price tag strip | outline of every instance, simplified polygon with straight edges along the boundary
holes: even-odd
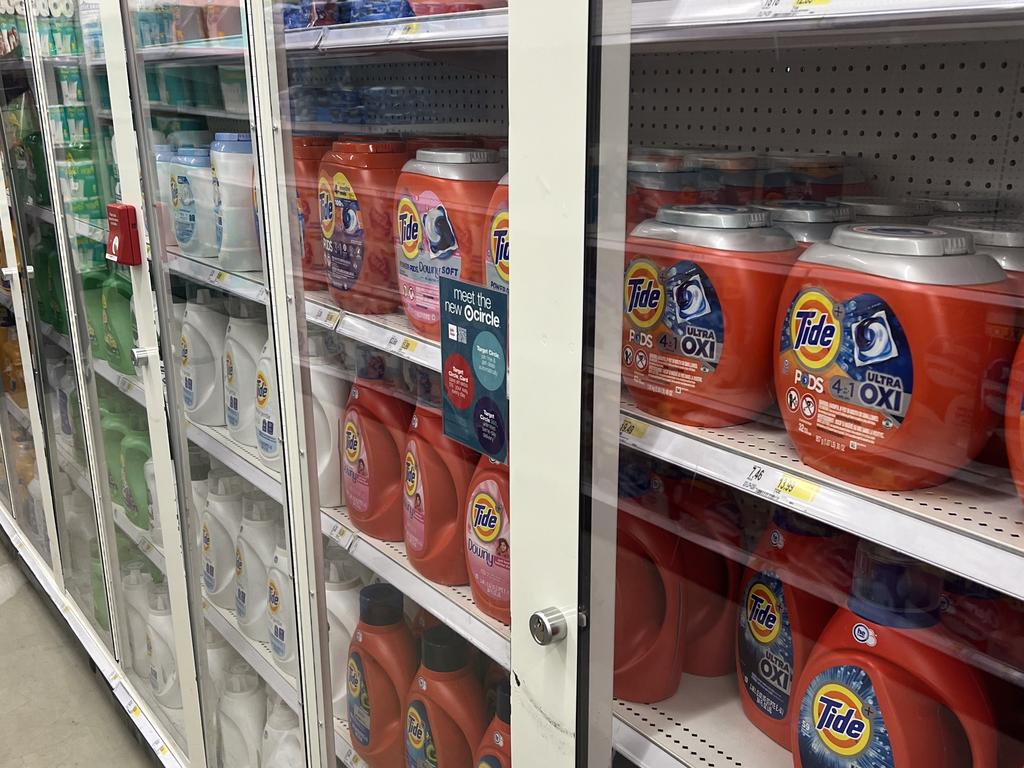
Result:
[[[332,331],[335,329],[341,317],[341,310],[318,304],[307,299],[305,302],[305,312],[308,321]]]
[[[376,322],[360,316],[344,312],[336,330],[340,334],[406,359],[435,371],[441,371],[441,350],[437,343],[419,339],[407,334],[403,329],[394,327],[388,320],[388,315]],[[405,323],[404,318],[396,318],[394,324]]]

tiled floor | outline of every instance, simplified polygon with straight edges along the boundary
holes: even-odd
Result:
[[[146,748],[140,745],[106,687],[90,670],[88,658],[62,621],[46,607],[45,598],[28,583],[6,547],[0,543],[0,714],[0,768],[97,768],[104,765],[120,768],[147,768],[155,764]]]

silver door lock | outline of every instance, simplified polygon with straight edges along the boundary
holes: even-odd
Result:
[[[530,631],[533,638],[538,644],[545,646],[565,640],[567,632],[567,622],[563,613],[558,609],[552,607],[533,613],[529,622]]]

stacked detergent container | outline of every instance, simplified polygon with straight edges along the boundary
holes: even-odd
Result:
[[[484,286],[507,294],[509,290],[510,266],[509,174],[505,174],[499,181],[490,202],[486,219],[484,263],[482,273]]]
[[[178,349],[183,400],[187,417],[195,423],[212,426],[223,426],[225,422],[223,366],[224,345],[229,318],[224,312],[222,302],[207,289],[199,288],[187,304]]]
[[[859,543],[852,589],[847,607],[840,608],[827,624],[799,677],[792,701],[799,708],[790,727],[790,744],[796,766],[848,765],[852,766],[915,765],[952,768],[962,766],[996,766],[997,734],[992,710],[978,672],[968,664],[935,648],[948,640],[938,625],[938,608],[942,585],[941,576],[906,557],[868,542]]]
[[[297,631],[291,558],[288,546],[288,533],[282,525],[278,530],[273,559],[267,577],[267,593],[268,637],[275,664],[286,673],[295,677],[298,671]]]
[[[240,768],[259,768],[259,750],[267,718],[267,699],[262,682],[253,669],[244,660],[238,660],[230,667],[220,699],[218,710],[219,739],[218,752],[222,757],[222,765]]]
[[[816,243],[827,241],[838,224],[851,221],[852,213],[848,207],[835,203],[811,200],[776,200],[778,201],[756,203],[755,207],[768,211],[773,225],[788,232],[802,251]]]
[[[215,258],[218,252],[216,234],[215,196],[209,147],[181,147],[177,151],[170,168],[170,197],[171,215],[175,240],[185,255],[204,258]]]
[[[320,161],[331,147],[332,140],[324,136],[294,136],[292,142],[292,152],[296,193],[297,214],[301,236],[301,261],[305,290],[325,290],[327,286],[327,273],[323,250],[318,183]]]
[[[322,234],[322,248],[331,294],[343,309],[355,312],[377,314],[394,311],[399,305],[394,256],[393,225],[395,185],[409,156],[403,142],[384,140],[351,140],[336,142],[322,159],[319,171],[319,217]]]
[[[342,505],[341,419],[351,392],[351,384],[344,376],[336,357],[329,354],[327,338],[321,333],[310,332],[307,338],[307,361],[310,384],[309,410],[312,412],[316,445],[316,463],[320,505],[324,507],[337,507]]]
[[[233,298],[228,301],[229,318],[223,344],[223,393],[225,417],[228,430],[233,439],[244,445],[256,446],[255,420],[256,414],[256,402],[255,383],[257,362],[268,338],[265,308],[250,302]]]
[[[214,199],[216,255],[220,269],[232,271],[257,271],[263,269],[254,209],[254,163],[251,136],[246,133],[216,133],[210,148],[211,171]]]
[[[474,601],[484,613],[506,624],[510,624],[510,566],[511,562],[510,543],[510,524],[509,466],[482,455],[469,484],[469,491],[466,495],[465,540],[465,554],[470,586]]]
[[[344,712],[347,702],[347,663],[348,652],[360,615],[360,595],[367,573],[345,550],[331,546],[325,551],[324,572],[324,587],[329,633],[331,680],[335,712]]]
[[[699,176],[697,167],[688,159],[689,152],[683,150],[678,153],[641,148],[630,152],[627,164],[627,234],[638,224],[647,219],[655,217],[659,209],[666,206],[699,203]]]
[[[1020,301],[1024,296],[1024,221],[990,216],[944,216],[933,219],[930,225],[967,233],[974,239],[976,249],[993,256],[1007,275],[1006,296],[993,294],[990,298],[993,319],[990,334],[1007,338],[1018,344],[1022,336],[1022,318]],[[996,413],[997,425],[992,437],[978,456],[979,461],[1004,467],[1009,462],[1008,453],[1016,456],[1014,476],[1024,478],[1020,464],[1022,453],[1019,438],[1011,441],[1017,444],[1010,450],[1007,434],[1007,429],[1013,429],[1015,435],[1020,435],[1019,427],[1021,398],[1019,394],[1015,396],[1016,406],[1008,408],[1008,382],[1013,361],[1009,358],[1000,358],[993,361],[986,375],[984,398],[986,405]],[[965,206],[965,201],[956,199],[958,206]]]
[[[778,508],[753,554],[743,580],[736,645],[736,671],[744,714],[759,729],[780,745],[789,748],[791,728],[800,704],[795,687],[815,643],[850,587],[854,546],[847,537],[823,525]]]
[[[277,533],[282,526],[280,504],[254,491],[243,499],[242,519],[237,533],[235,545],[235,610],[239,627],[246,636],[261,642],[268,636],[268,611],[267,588],[269,572],[273,566],[274,555],[278,538]]]
[[[201,523],[202,575],[204,591],[210,601],[222,608],[234,608],[235,596],[235,583],[234,578],[236,562],[235,549],[238,531],[242,522],[244,481],[240,477],[230,474],[219,474],[211,480]]]
[[[1005,273],[989,254],[974,251],[970,235],[924,225],[855,224],[838,226],[829,240],[805,251],[787,279],[776,321],[775,386],[784,423],[804,463],[848,482],[884,490],[905,490],[938,484],[976,455],[993,432],[996,416],[982,399],[988,373],[995,362],[1012,354],[1012,340],[993,337],[993,294],[1006,293]]]
[[[905,198],[891,198],[875,196],[844,195],[839,197],[830,198],[829,201],[846,206],[853,212],[854,219],[859,223],[873,223],[896,226],[909,223],[924,224],[933,216],[933,206],[928,200]]]
[[[767,212],[752,208],[718,205],[662,207],[656,218],[639,225],[627,240],[624,290],[623,377],[638,406],[646,412],[684,424],[720,427],[754,419],[771,405],[771,323],[786,276],[799,253],[790,234],[771,226]]]
[[[442,276],[482,284],[484,276],[480,270],[485,244],[481,241],[488,205],[497,183],[506,173],[506,165],[492,149],[422,149],[403,168],[397,184],[395,210],[395,249],[403,309],[416,330],[432,339],[439,339],[440,302],[439,281]]]

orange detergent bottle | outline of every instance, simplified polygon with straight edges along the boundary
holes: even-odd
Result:
[[[744,577],[736,645],[736,668],[743,712],[753,724],[780,745],[789,748],[791,725],[799,705],[799,697],[794,698],[796,681],[800,678],[815,642],[849,590],[853,557],[850,539],[823,525],[778,508],[754,553]]]
[[[327,290],[326,264],[324,260],[318,196],[318,179],[321,160],[332,144],[332,140],[325,136],[294,136],[292,146],[297,209],[302,248],[301,265],[305,290]]]
[[[484,695],[466,641],[447,626],[443,625],[426,630],[422,639],[422,662],[406,696],[405,743],[407,768],[436,768],[440,766],[469,767],[475,750],[486,729]]]
[[[390,140],[354,139],[335,143],[324,157],[319,168],[319,209],[323,249],[331,295],[343,309],[357,313],[380,314],[394,311],[399,306],[392,245],[393,240],[392,215],[395,186],[402,168],[409,157],[403,142]]]
[[[508,466],[496,462],[483,455],[470,482],[466,500],[465,556],[471,590],[476,605],[486,614],[506,624],[510,624],[510,519]]]
[[[786,283],[776,321],[775,387],[785,426],[803,462],[844,481],[882,490],[906,490],[939,484],[978,453],[995,427],[995,413],[984,404],[984,390],[993,362],[1010,357],[1012,341],[992,333],[999,314],[993,303],[1006,293],[1005,274],[992,257],[972,250],[971,238],[955,231],[913,224],[857,224],[837,226],[828,243],[820,243],[803,252]]]
[[[472,765],[476,768],[511,768],[511,736],[510,723],[511,717],[510,684],[506,678],[497,686],[496,711],[494,717],[487,727],[483,737],[476,751]]]
[[[931,768],[991,767],[996,765],[997,739],[992,710],[978,672],[967,663],[934,647],[950,640],[936,624],[942,576],[901,555],[866,541],[858,546],[853,586],[847,607],[840,608],[828,623],[798,680],[793,702],[800,708],[790,728],[791,748],[797,768],[923,766]]]
[[[640,409],[679,423],[717,428],[754,419],[771,405],[772,321],[785,278],[799,251],[789,234],[769,225],[768,213],[751,208],[717,205],[662,207],[655,220],[648,220],[636,228],[627,240],[624,297],[622,365],[624,380]]]
[[[420,573],[432,581],[447,585],[463,585],[469,583],[462,535],[465,527],[466,495],[479,455],[445,436],[438,403],[431,403],[421,397],[410,425],[404,454],[403,513],[405,548],[409,560]],[[440,384],[426,388],[430,392],[440,392]]]
[[[372,768],[401,768],[404,764],[404,696],[416,673],[418,654],[415,642],[404,620],[402,594],[390,584],[378,583],[363,588],[360,593],[360,618],[349,646],[347,690],[349,728],[354,749]]]
[[[1022,338],[1022,319],[1020,311],[1020,299],[1024,298],[1024,222],[1014,219],[973,216],[951,216],[932,219],[931,225],[968,233],[973,237],[976,249],[983,251],[996,259],[1007,275],[1006,292],[1009,296],[1002,300],[994,299],[992,333],[1011,338],[1015,344]],[[1007,415],[1006,398],[1012,358],[1000,358],[994,362],[986,376],[984,401],[997,416],[996,428],[991,438],[977,457],[979,461],[996,466],[1007,466],[1009,461],[1006,442],[1005,421]]]
[[[439,278],[444,277],[480,284],[484,277],[482,272],[484,245],[482,240],[488,204],[498,181],[506,172],[506,165],[492,149],[419,149],[415,159],[406,163],[398,180],[394,213],[395,252],[402,303],[406,314],[417,331],[434,340],[439,339]]]
[[[412,414],[412,407],[407,403],[374,388],[361,378],[357,380],[351,391],[346,409],[341,420],[344,440],[341,446],[344,497],[353,524],[366,534],[385,541],[401,541],[403,537],[403,450],[406,441],[405,437]]]
[[[484,286],[507,294],[509,290],[510,264],[509,176],[505,174],[500,180],[491,198],[488,208],[484,237],[485,247],[482,251],[483,260],[482,271]]]

